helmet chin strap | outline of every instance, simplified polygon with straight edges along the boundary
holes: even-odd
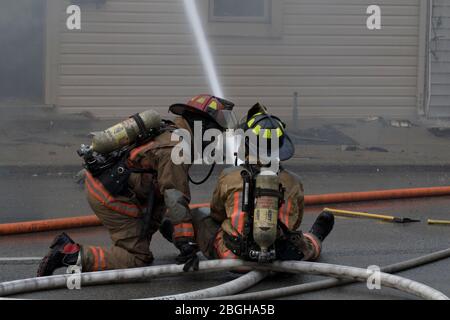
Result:
[[[211,121],[209,121],[206,119],[200,116],[192,114],[188,114],[191,116],[185,115],[183,115],[183,117],[188,123],[191,128],[192,131],[194,131],[194,122],[197,121],[201,121],[202,123],[202,136],[207,129],[212,128],[217,128],[217,125]],[[190,174],[188,174],[188,177],[189,181],[195,185],[200,185],[204,183],[208,180],[212,173],[215,167],[216,163],[215,161],[211,166],[211,167],[207,175],[202,180],[198,181],[193,180]],[[202,146],[202,150],[204,150],[205,146],[203,144]]]
[[[212,173],[215,167],[216,163],[214,162],[211,166],[211,167],[208,173],[205,178],[199,181],[194,181],[190,175],[189,173],[188,175],[189,181],[195,185],[200,185],[204,183],[208,180]]]
[[[208,180],[212,173],[215,167],[216,163],[214,162],[211,166],[211,167],[207,175],[202,180],[198,181],[193,180],[193,179],[190,174],[191,173],[188,173],[188,177],[189,181],[195,185],[200,185],[204,183]],[[194,127],[193,122],[195,121],[199,121],[200,119],[192,119],[191,117],[191,119],[186,122],[188,122],[190,126],[192,131],[194,131]],[[206,129],[205,122],[206,121],[205,119],[201,119],[202,122],[202,137]],[[204,150],[205,146],[203,144],[202,146],[202,150]],[[194,155],[193,150],[191,150],[191,154]]]

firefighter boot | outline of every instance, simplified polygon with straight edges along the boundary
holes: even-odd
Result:
[[[310,233],[317,237],[321,242],[325,240],[325,239],[329,234],[333,228],[334,224],[334,215],[327,212],[322,212],[318,217],[309,232]]]
[[[39,277],[52,275],[55,270],[64,266],[77,265],[79,264],[80,246],[73,241],[66,233],[62,233],[55,238],[50,246],[50,249],[48,253],[41,261],[38,269],[37,276]]]

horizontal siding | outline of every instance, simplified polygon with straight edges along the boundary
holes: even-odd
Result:
[[[126,76],[117,76],[113,75],[107,76],[99,76],[93,75],[89,76],[83,75],[71,75],[64,78],[61,84],[63,86],[91,86],[96,85],[100,87],[103,86],[185,86],[192,82],[196,83],[202,81],[204,75],[192,76],[188,79],[184,76],[156,76],[148,75],[140,76],[136,75]],[[414,77],[380,76],[342,76],[338,77],[318,76],[311,76],[307,78],[296,79],[296,76],[284,76],[272,76],[271,80],[284,87],[291,87],[294,80],[302,87],[317,87],[321,86],[340,87],[347,87],[362,86],[361,82],[370,87],[387,85],[392,86],[396,86],[400,83],[408,87],[416,85]],[[268,82],[264,78],[241,75],[240,77],[230,76],[222,77],[222,82],[224,86],[229,87],[237,86],[242,87],[246,87],[258,85],[264,85]]]
[[[187,56],[195,55],[198,50],[190,45],[158,44],[103,44],[99,43],[87,44],[69,43],[61,45],[61,54],[103,54],[107,51],[109,55],[121,55],[125,54],[130,56],[139,55],[180,55],[180,52]],[[331,56],[377,56],[381,55],[390,56],[416,56],[416,47],[396,45],[398,46],[329,46],[323,45],[317,46],[307,46],[293,45],[289,46],[285,45],[283,48],[283,56],[309,56],[314,55]],[[247,45],[239,50],[240,56],[271,55],[279,55],[280,49],[276,47],[257,45]],[[223,54],[231,55],[235,53],[236,48],[226,45],[215,45],[215,50],[219,51]]]
[[[383,115],[402,116],[414,114],[416,104],[419,0],[378,0],[377,4],[382,5],[383,30],[370,32],[366,27],[366,8],[373,0],[284,0],[282,36],[278,38],[260,37],[210,37],[211,49],[214,54],[221,83],[228,98],[236,102],[240,112],[258,100],[274,108],[283,116],[290,116],[293,91],[300,94],[300,113],[305,116],[348,116]],[[66,31],[61,27],[58,90],[58,104],[67,112],[89,111],[102,115],[121,116],[153,106],[164,112],[170,103],[185,100],[190,96],[209,91],[201,62],[185,16],[181,0],[156,1],[152,0],[108,0],[105,5],[97,9],[90,7],[82,8],[82,31]],[[61,13],[61,25],[65,23],[65,14]]]
[[[276,66],[305,66],[309,65],[326,66],[406,66],[415,67],[417,62],[417,57],[389,56],[360,56],[356,55],[346,56],[330,56],[326,55],[320,56],[284,56],[280,59],[280,55],[254,56],[246,56],[235,54],[233,55],[216,55],[215,59],[219,62],[221,66],[258,66],[263,68],[267,65],[272,65],[276,62]],[[183,55],[182,59],[177,55],[114,55],[98,54],[94,55],[90,54],[64,54],[61,59],[61,63],[68,65],[75,65],[80,64],[96,66],[101,65],[136,65],[140,66],[151,65],[194,65],[198,65],[198,55]]]
[[[348,118],[358,118],[367,117],[368,114],[366,109],[351,105],[335,106],[331,107],[327,106],[315,106],[311,104],[307,107],[302,107],[301,112],[301,116],[307,118],[318,117],[339,118],[343,117]],[[114,106],[108,105],[108,107],[100,106],[95,106],[91,103],[88,107],[80,105],[76,107],[62,108],[61,111],[65,113],[83,113],[87,111],[96,116],[103,118],[125,118],[130,115],[130,111],[135,112],[140,112],[148,109],[148,106],[142,106],[136,105],[126,108],[122,106]],[[372,105],[377,110],[377,114],[388,115],[394,118],[413,117],[415,114],[411,107],[390,105],[387,107],[384,105]],[[158,99],[153,101],[152,108],[167,118],[173,116],[168,113],[167,108],[164,103],[157,104]],[[289,123],[289,118],[292,114],[292,107],[281,107],[277,106],[275,111]],[[242,103],[253,103],[255,99],[251,100],[242,99]],[[245,110],[242,108],[238,108],[238,113],[242,114]],[[415,104],[415,98],[409,102]],[[270,103],[270,100],[265,103]],[[278,99],[276,102],[279,103]]]
[[[431,67],[431,85],[430,116],[441,116],[450,117],[450,2],[438,0],[434,2],[432,27],[431,44],[430,43],[432,64]]]

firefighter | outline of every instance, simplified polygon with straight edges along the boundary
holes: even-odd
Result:
[[[183,129],[192,134],[195,121],[201,121],[202,129],[214,128],[222,130],[235,126],[237,122],[232,111],[234,104],[223,99],[207,95],[193,97],[187,104],[174,104],[168,109],[177,116],[171,126],[171,130],[166,130],[148,142],[131,150],[126,161],[128,167],[139,169],[130,175],[124,193],[114,197],[110,195],[100,181],[87,170],[85,181],[88,202],[96,215],[109,232],[113,244],[110,248],[77,244],[65,233],[58,235],[54,240],[47,255],[42,259],[38,271],[38,276],[45,276],[53,274],[54,270],[64,266],[77,265],[85,272],[148,266],[154,259],[149,247],[152,236],[159,228],[162,234],[173,243],[180,252],[176,259],[177,263],[194,263],[198,259],[196,253],[198,251],[189,207],[190,193],[188,176],[189,164],[175,164],[171,158],[171,152],[180,141],[172,141],[172,134],[175,129]],[[151,195],[154,202],[149,219],[145,219],[147,200]],[[149,169],[149,173],[143,169]]]
[[[250,249],[254,244],[245,241],[254,241],[255,234],[249,234],[248,230],[249,220],[249,214],[243,210],[242,201],[244,194],[243,172],[248,171],[260,172],[265,166],[255,160],[256,164],[244,165],[228,168],[221,173],[210,204],[210,212],[205,209],[199,209],[193,210],[193,222],[198,244],[203,254],[210,259],[235,259],[239,258],[252,260]],[[334,215],[324,212],[320,214],[309,232],[305,233],[297,231],[302,221],[304,206],[304,192],[302,184],[297,175],[280,167],[278,174],[279,180],[282,184],[283,196],[278,213],[278,218],[275,217],[276,238],[274,245],[275,259],[282,260],[305,260],[312,261],[317,259],[321,253],[322,243],[334,226]],[[279,140],[278,156],[280,161],[286,161],[294,155],[294,146],[286,132],[284,123],[277,118],[269,114],[264,106],[257,104],[248,113],[241,126],[245,130],[250,130],[261,139],[265,138],[272,139],[273,134],[266,134],[266,129],[273,129]],[[246,141],[246,157],[259,157],[258,146]],[[265,192],[269,195],[274,192]],[[278,159],[270,159],[274,162]]]

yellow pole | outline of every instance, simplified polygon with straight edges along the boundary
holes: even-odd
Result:
[[[329,208],[325,208],[324,211],[330,212],[336,215],[348,216],[363,217],[367,218],[383,220],[390,221],[395,221],[396,217],[392,216],[385,215],[373,214],[369,213],[352,211],[336,209]]]
[[[440,220],[428,219],[428,224],[433,225],[450,225],[450,221],[448,220]]]

